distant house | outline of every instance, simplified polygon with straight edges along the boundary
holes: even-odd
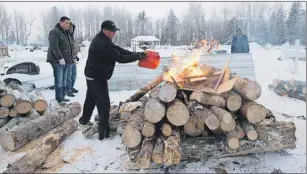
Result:
[[[154,36],[138,36],[132,39],[131,40],[131,47],[134,52],[136,52],[136,49],[141,46],[146,45],[150,48],[153,49],[155,49],[156,45],[160,46],[160,39],[159,39]]]

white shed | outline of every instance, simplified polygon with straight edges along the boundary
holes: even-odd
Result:
[[[132,39],[131,40],[131,47],[134,52],[136,52],[136,51],[138,47],[143,45],[147,43],[147,44],[151,49],[155,49],[156,45],[160,46],[160,39],[159,39],[154,36],[138,36]]]

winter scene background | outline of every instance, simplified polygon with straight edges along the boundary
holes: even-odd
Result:
[[[90,43],[94,36],[99,32],[102,21],[109,19],[114,21],[119,29],[113,41],[120,46],[132,51],[131,40],[138,36],[154,36],[160,40],[160,45],[156,45],[153,49],[161,55],[161,64],[157,70],[151,70],[138,67],[137,63],[117,64],[113,77],[109,82],[111,103],[117,105],[121,101],[125,100],[143,85],[154,79],[162,70],[164,66],[169,66],[171,55],[188,55],[193,44],[205,38],[209,40],[216,39],[220,44],[220,50],[225,50],[230,54],[230,45],[237,28],[242,28],[242,33],[248,36],[251,56],[253,61],[256,80],[261,86],[262,90],[261,97],[255,101],[276,112],[276,120],[294,121],[296,128],[296,148],[292,150],[219,159],[212,159],[204,162],[186,163],[171,168],[170,172],[214,173],[216,168],[222,168],[229,173],[269,173],[273,172],[294,173],[306,173],[306,120],[296,117],[284,117],[284,114],[295,116],[306,116],[306,103],[300,100],[280,96],[268,89],[268,85],[275,79],[306,81],[306,59],[294,62],[289,56],[306,55],[306,3],[300,2],[172,2],[127,2],[123,3],[97,2],[86,3],[80,2],[1,2],[0,6],[0,46],[7,46],[9,56],[1,57],[0,80],[10,77],[16,78],[23,82],[29,82],[34,83],[48,101],[54,99],[54,90],[48,88],[53,85],[53,77],[51,65],[46,62],[48,43],[48,33],[58,22],[61,16],[68,16],[76,26],[75,39],[82,46],[79,53],[80,61],[77,65],[77,78],[75,87],[80,92],[73,98],[69,98],[73,102],[78,102],[83,105],[87,88],[85,84],[84,69]],[[125,148],[119,135],[100,142],[96,137],[92,139],[85,139],[79,129],[70,136],[47,158],[45,167],[36,172],[55,172],[64,173],[129,172],[126,167],[127,155]],[[39,75],[13,74],[6,74],[7,69],[17,63],[31,60],[40,67]],[[0,171],[4,171],[8,165],[26,154],[25,150],[14,152],[7,152],[0,146]],[[152,169],[138,172],[163,172],[163,169]],[[97,114],[96,108],[92,116]],[[296,40],[300,41],[295,45]]]

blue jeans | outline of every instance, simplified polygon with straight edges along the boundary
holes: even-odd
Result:
[[[72,92],[73,87],[76,79],[76,73],[77,75],[76,68],[76,64],[70,64],[66,65],[67,67],[67,81],[65,86],[66,88],[65,87],[66,92]]]
[[[64,99],[65,95],[65,87],[67,79],[67,66],[61,65],[58,63],[51,63],[51,65],[53,69],[54,78],[55,90],[55,96],[57,101],[62,101]]]

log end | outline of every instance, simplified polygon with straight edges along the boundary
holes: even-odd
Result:
[[[6,95],[2,97],[1,97],[0,101],[0,105],[4,107],[8,107],[12,106],[15,102],[15,98],[16,99],[14,95],[10,94],[8,94]]]
[[[0,110],[0,118],[5,118],[9,116],[10,112],[10,110],[6,107],[1,107]]]
[[[184,130],[186,134],[192,137],[195,137],[201,135],[204,130],[204,123],[198,122],[197,118],[195,116],[191,116],[189,119],[189,120],[184,126]]]
[[[233,128],[234,130],[236,125],[234,120],[229,124],[222,122],[220,122],[221,129],[226,132],[229,132],[233,130]]]
[[[39,112],[43,112],[47,109],[48,105],[47,101],[43,100],[40,100],[36,101],[33,105],[34,109]]]
[[[172,131],[172,127],[168,124],[164,124],[166,123],[163,124],[161,130],[162,128],[162,134],[167,137],[171,135]]]
[[[166,83],[160,88],[159,95],[159,99],[164,102],[167,103],[171,102],[172,101],[176,98],[177,93],[177,89],[175,85],[172,83],[168,82]]]
[[[16,105],[16,111],[20,114],[25,114],[31,111],[32,109],[33,108],[31,103],[27,101],[21,101],[23,102],[18,102]]]
[[[239,139],[235,138],[229,138],[228,143],[229,148],[234,150],[238,148],[239,148],[240,144],[240,143]]]
[[[262,92],[261,87],[259,83],[255,81],[249,81],[246,87],[247,87],[246,93],[246,97],[251,100],[256,100],[260,97],[261,93]]]
[[[242,104],[242,98],[240,96],[236,95],[235,95],[233,96],[232,96],[228,98],[226,103],[227,107],[230,111],[234,112],[240,109],[240,108]]]
[[[146,169],[150,167],[150,163],[151,161],[146,158],[138,158],[137,163],[141,169]]]
[[[257,132],[255,131],[249,131],[247,134],[248,139],[253,141],[256,140],[257,140],[258,136]]]
[[[168,109],[167,112],[167,118],[171,124],[172,123],[175,126],[182,126],[188,122],[190,114],[188,109],[185,105],[185,104],[178,100],[175,100]]]
[[[155,125],[149,122],[146,122],[144,125],[143,129],[142,130],[142,135],[146,137],[152,137],[154,135],[155,131]]]
[[[159,101],[155,100],[151,100],[147,102],[145,106],[144,113],[146,120],[147,120],[152,123],[158,123],[164,116],[166,112],[166,109],[164,105]]]
[[[141,141],[141,134],[138,129],[133,128],[131,129],[125,129],[122,136],[123,142],[124,143],[126,147],[131,148],[133,148],[139,145]]]
[[[215,116],[211,116],[213,117],[207,117],[205,121],[206,126],[212,131],[216,130],[220,127],[220,123],[219,119]]]
[[[254,105],[252,106],[251,106],[248,110],[246,115],[247,119],[250,123],[258,123],[265,119],[266,115],[266,111],[265,107],[264,107],[260,105]]]
[[[3,148],[7,151],[14,151],[15,147],[15,143],[12,137],[8,135],[4,135],[6,136],[2,136],[1,139],[1,144]]]

